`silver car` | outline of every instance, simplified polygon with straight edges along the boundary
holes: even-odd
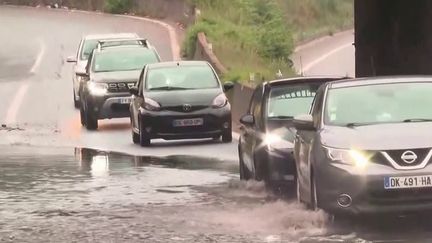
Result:
[[[298,178],[297,183],[298,199],[314,209],[319,208],[334,214],[399,213],[428,210],[432,208],[432,77],[422,77],[392,77],[357,79],[331,82],[324,85],[317,92],[310,114],[296,117],[293,122],[297,130],[294,149]]]
[[[82,75],[86,73],[86,68],[88,59],[93,50],[97,47],[98,43],[102,40],[125,39],[135,39],[139,38],[137,34],[133,33],[119,33],[115,34],[102,34],[88,35],[82,38],[79,45],[76,55],[68,57],[67,60],[68,63],[74,63],[72,76],[73,82],[73,92],[74,106],[79,109],[80,103],[80,94],[82,87],[82,82],[84,81]]]

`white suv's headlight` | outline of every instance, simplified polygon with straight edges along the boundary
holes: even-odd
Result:
[[[88,86],[89,92],[93,95],[100,96],[105,95],[108,91],[108,85],[106,83],[88,82]]]
[[[366,167],[370,162],[371,155],[354,149],[342,149],[328,148],[329,147],[325,148],[327,153],[327,157],[333,161],[347,164],[354,165],[357,167],[362,168]]]
[[[227,105],[228,104],[228,100],[225,95],[225,93],[224,95],[223,93],[219,95],[213,100],[212,105],[213,108],[221,108]]]

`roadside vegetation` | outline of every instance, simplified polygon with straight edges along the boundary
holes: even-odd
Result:
[[[255,82],[274,78],[279,69],[285,77],[294,75],[289,57],[292,53],[296,43],[325,34],[330,34],[353,25],[353,0],[216,0],[190,0],[200,11],[195,25],[189,27],[183,47],[183,54],[187,57],[193,57],[195,50],[197,33],[205,32],[213,47],[214,52],[229,71],[225,76],[224,80],[241,81],[249,80],[251,72],[255,74]]]

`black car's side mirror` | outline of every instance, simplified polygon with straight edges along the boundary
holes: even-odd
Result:
[[[312,115],[308,114],[304,114],[306,115],[300,115],[295,117],[293,121],[294,127],[298,130],[309,131],[313,131],[317,129],[315,128]]]
[[[134,86],[135,87],[131,87],[129,90],[130,94],[137,96],[139,95],[139,91],[138,87]]]
[[[254,116],[250,114],[246,114],[248,115],[243,115],[245,116],[241,117],[240,122],[241,124],[250,126],[254,124],[255,122]]]
[[[229,81],[227,82],[225,82],[223,86],[225,92],[231,90],[233,87],[234,89],[234,83]]]

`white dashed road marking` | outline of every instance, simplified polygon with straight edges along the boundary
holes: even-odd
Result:
[[[27,92],[30,85],[30,83],[28,80],[24,81],[23,81],[17,92],[12,100],[12,102],[6,114],[6,117],[4,123],[7,124],[11,124],[16,123],[16,118],[19,110],[22,104],[24,98]],[[44,42],[40,39],[38,41],[40,45],[40,49],[35,61],[33,65],[30,70],[29,70],[31,74],[35,74],[37,71],[41,63],[43,57],[45,53],[45,46]]]

